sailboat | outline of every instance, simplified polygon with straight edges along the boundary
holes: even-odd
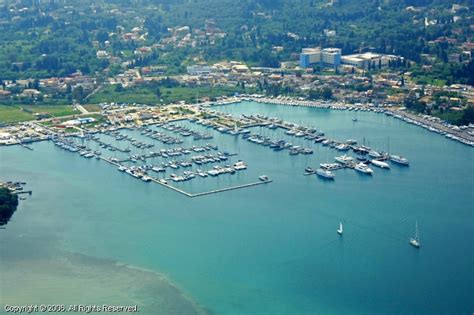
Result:
[[[343,233],[343,226],[342,222],[340,222],[339,227],[337,230],[337,233],[340,235],[344,234]]]
[[[416,248],[419,248],[421,246],[419,238],[418,225],[416,221],[416,229],[415,236],[414,238],[410,238],[410,239],[409,243]]]

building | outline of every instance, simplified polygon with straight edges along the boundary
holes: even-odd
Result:
[[[38,96],[42,93],[41,92],[35,89],[25,89],[21,94],[22,98],[23,97],[33,98]]]
[[[343,64],[352,66],[358,68],[362,68],[360,69],[366,68],[365,66],[366,62],[365,60],[361,58],[356,55],[349,55],[347,56],[342,56],[342,58],[341,59]]]
[[[107,51],[103,50],[100,50],[96,52],[96,57],[99,59],[104,59],[109,57],[109,55]]]
[[[350,65],[358,68],[365,69],[369,68],[369,66],[376,68],[378,67],[382,68],[386,68],[390,61],[398,60],[396,59],[400,57],[392,55],[387,55],[374,53],[370,52],[365,53],[342,56],[341,60],[343,64]]]
[[[187,67],[187,73],[191,75],[209,75],[212,71],[211,67],[210,67],[206,65],[193,65]]]
[[[96,121],[96,119],[91,117],[87,117],[83,118],[79,118],[72,120],[65,121],[63,125],[66,126],[73,126],[85,124],[91,123]]]
[[[302,53],[300,55],[300,67],[303,68],[307,68],[313,65],[321,62],[321,50],[318,46],[317,48],[304,48],[302,49]]]
[[[341,49],[337,48],[326,48],[322,50],[321,58],[321,62],[325,65],[328,65],[336,67],[340,65],[341,63]]]
[[[0,90],[0,100],[5,100],[10,98],[12,93],[10,91],[4,90]]]
[[[338,67],[341,63],[341,49],[337,48],[326,48],[322,49],[318,47],[314,48],[303,48],[302,52],[300,55],[300,67],[307,68],[318,64],[326,66]]]

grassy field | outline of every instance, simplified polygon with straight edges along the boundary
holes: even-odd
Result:
[[[48,113],[55,117],[67,116],[69,115],[80,114],[80,112],[76,110],[70,105],[58,105],[54,106],[36,105],[22,105],[21,108],[22,108],[27,112],[31,111],[33,114],[36,113]]]
[[[0,105],[0,123],[13,123],[30,120],[34,120],[36,117],[33,115],[36,113],[48,113],[55,117],[67,116],[68,115],[79,114],[79,111],[74,111],[71,105],[57,105],[53,106],[39,105]]]
[[[92,112],[99,112],[101,110],[100,106],[92,104],[86,104],[88,105],[83,105],[83,106],[87,111]]]
[[[0,105],[0,124],[5,123],[12,123],[34,119],[34,118],[33,114],[22,111],[20,107],[18,106]]]
[[[127,103],[153,104],[157,104],[159,101],[159,99],[154,92],[148,89],[144,88],[130,88],[125,90],[121,92],[116,92],[114,86],[110,85],[104,87],[96,93],[90,97],[87,101],[90,104],[96,104],[104,102]]]
[[[215,97],[227,95],[232,95],[237,92],[242,92],[241,88],[233,87],[197,87],[193,88],[189,87],[180,87],[170,88],[160,87],[161,96],[159,96],[151,89],[143,87],[128,88],[120,92],[115,91],[115,86],[106,86],[88,99],[88,103],[95,104],[103,102],[130,103],[136,103],[152,105],[163,104],[167,104],[182,101],[189,103],[194,103],[197,97]]]

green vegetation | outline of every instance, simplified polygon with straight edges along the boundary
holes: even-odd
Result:
[[[18,205],[18,196],[12,193],[9,189],[5,188],[0,188],[0,226],[5,224],[9,221],[13,214],[16,210]]]
[[[5,123],[13,123],[30,120],[34,119],[34,116],[30,113],[23,111],[19,106],[1,105],[0,106],[0,124]]]
[[[197,61],[242,60],[249,64],[274,67],[281,61],[295,59],[293,54],[308,46],[340,47],[345,55],[361,50],[400,55],[420,65],[427,64],[426,59],[432,59],[432,69],[413,68],[414,77],[425,83],[440,79],[449,84],[454,82],[474,84],[474,63],[462,56],[461,44],[472,40],[472,1],[462,0],[456,2],[460,7],[453,12],[453,1],[437,0],[409,0],[391,1],[369,0],[301,0],[296,3],[292,0],[181,0],[169,1],[147,0],[85,0],[75,1],[73,6],[67,6],[57,1],[19,1],[7,0],[0,3],[0,80],[68,75],[78,70],[91,76],[108,68],[109,74],[118,73],[122,61],[130,62],[128,67],[155,65],[165,65],[167,74],[183,72],[186,65]],[[188,25],[192,30],[205,28],[206,20],[211,29],[216,27],[226,33],[224,37],[202,42],[194,46],[176,47],[165,45],[145,56],[136,56],[136,49],[143,46],[151,46],[171,36],[167,28]],[[132,40],[122,38],[122,34],[130,31],[137,26],[141,27],[139,20],[144,19],[142,33],[149,35]],[[95,55],[100,49],[119,59],[113,66],[108,58],[99,58]],[[78,90],[74,98],[80,100],[85,96]],[[143,101],[154,101],[150,97],[144,96]],[[410,68],[410,63],[404,63],[403,67]]]
[[[77,110],[76,110],[70,105],[44,106],[46,105],[25,105],[20,107],[25,111],[33,113],[33,114],[38,113],[47,113],[54,117],[68,116],[71,115],[79,114],[81,113]]]
[[[71,105],[44,106],[42,105],[0,105],[0,123],[14,123],[24,121],[33,120],[37,117],[33,114],[40,113],[45,113],[50,115],[53,117],[58,117],[72,115],[81,113],[73,109]]]
[[[157,86],[144,86],[119,89],[113,86],[109,85],[103,88],[88,99],[89,103],[113,102],[120,103],[135,103],[152,105],[173,103],[181,101],[184,101],[188,103],[195,103],[197,99],[208,98],[212,99],[224,95],[233,95],[236,93],[243,93],[244,91],[239,87],[221,86],[223,87],[187,87],[175,86],[171,87]]]
[[[100,106],[93,104],[86,104],[88,105],[83,105],[83,106],[87,111],[92,112],[100,112],[101,109]]]
[[[104,102],[126,103],[133,104],[131,103],[148,104],[157,104],[160,100],[156,94],[151,90],[145,87],[136,87],[118,90],[112,85],[107,85],[90,97],[87,102],[92,104],[96,104]]]
[[[309,99],[315,100],[317,99],[321,99],[328,100],[332,98],[332,90],[329,88],[325,87],[321,89],[317,89],[309,91]]]
[[[455,110],[433,111],[431,113],[432,115],[440,118],[452,124],[459,125],[467,125],[470,123],[474,123],[474,108],[470,107],[467,108],[463,110],[461,110],[453,111]]]

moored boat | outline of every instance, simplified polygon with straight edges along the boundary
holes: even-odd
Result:
[[[370,168],[365,164],[363,163],[359,163],[353,168],[357,171],[368,175],[372,175],[373,172],[374,171]]]
[[[373,159],[375,160],[371,160],[371,163],[376,166],[384,169],[390,169],[390,165],[388,163],[381,161],[377,160]]]
[[[334,173],[326,169],[319,169],[315,171],[317,175],[326,179],[334,179],[335,176]]]
[[[409,165],[409,160],[404,157],[400,155],[391,155],[389,160],[397,164],[407,166]]]

